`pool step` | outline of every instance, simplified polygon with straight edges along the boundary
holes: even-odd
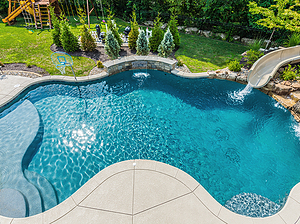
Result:
[[[27,180],[35,186],[39,191],[41,197],[42,203],[42,207],[43,211],[50,210],[48,209],[52,208],[58,204],[57,196],[55,191],[51,183],[45,178],[39,174],[33,171],[30,171],[26,169],[24,170],[24,174]]]

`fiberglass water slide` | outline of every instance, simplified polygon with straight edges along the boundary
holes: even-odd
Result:
[[[28,6],[29,8],[32,3],[30,0],[28,0],[23,3],[21,1],[21,5],[7,16],[7,17],[1,20],[5,23],[12,21],[15,18],[25,9],[27,9]]]
[[[275,74],[280,67],[291,62],[294,62],[300,60],[300,46],[294,46],[296,47],[285,48],[274,51],[267,54],[262,57],[254,63],[249,72],[248,78],[247,79],[249,84],[254,88],[260,88],[266,85]]]

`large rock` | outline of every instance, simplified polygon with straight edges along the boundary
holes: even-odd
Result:
[[[275,88],[274,89],[275,93],[277,93],[279,95],[287,95],[292,89],[292,87],[291,86],[287,86],[279,83],[277,84],[275,84]]]
[[[236,81],[240,83],[245,84],[247,83],[247,75],[240,75],[236,77]]]
[[[234,41],[240,41],[240,36],[234,35],[236,36],[233,36]]]
[[[212,32],[210,31],[204,30],[201,32],[201,36],[202,35],[208,38],[212,36]]]
[[[297,82],[293,82],[292,85],[292,87],[296,90],[300,90],[300,84],[297,80]]]
[[[219,36],[222,40],[226,40],[226,34],[222,33],[217,33],[215,34],[218,38]]]
[[[242,38],[241,41],[243,44],[248,45],[252,44],[256,41],[254,39],[246,38]]]
[[[227,79],[231,81],[235,81],[237,76],[237,73],[233,72],[230,72],[227,77]]]
[[[185,29],[185,33],[188,34],[196,34],[197,33],[199,29],[195,27],[188,27]]]
[[[153,21],[146,21],[145,20],[144,25],[153,27],[154,25]]]
[[[300,101],[299,101],[294,105],[293,105],[292,109],[295,113],[300,114]]]
[[[298,102],[300,99],[300,91],[294,91],[296,92],[292,92],[290,95],[292,99],[296,102]]]
[[[185,30],[185,26],[179,26],[177,27],[178,31],[184,31]]]

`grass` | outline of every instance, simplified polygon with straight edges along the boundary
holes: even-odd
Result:
[[[181,43],[180,48],[176,51],[175,56],[178,60],[180,60],[189,67],[192,72],[202,72],[210,70],[215,70],[220,69],[226,67],[229,62],[230,61],[235,59],[239,60],[241,58],[241,54],[248,49],[246,46],[208,38],[197,35],[184,34],[182,32],[180,35],[181,39]]]
[[[44,69],[52,75],[58,75],[60,74],[53,64],[50,57],[52,53],[50,46],[52,45],[51,30],[35,30],[31,35],[23,25],[23,20],[21,17],[14,26],[9,26],[1,22],[0,23],[0,60],[4,63],[27,63],[25,64],[35,65]],[[230,60],[236,59],[240,59],[240,54],[247,50],[248,48],[242,45],[230,43],[223,41],[211,39],[196,35],[190,35],[181,33],[181,46],[175,54],[176,58],[186,64],[192,72],[201,72],[209,70],[214,70],[226,67]],[[73,57],[74,65],[73,67],[77,76],[83,76],[88,75],[89,71],[95,66],[95,62],[93,60],[83,57]],[[72,32],[76,35],[80,35],[80,29],[81,25],[73,17],[69,17]],[[119,33],[123,33],[126,26],[131,24],[116,18],[116,22],[118,25]],[[95,24],[101,24],[102,19],[98,20],[92,16],[90,21],[91,25],[91,30],[95,30]],[[66,74],[68,75],[72,75],[71,69],[67,67]],[[101,29],[105,31],[105,26],[102,24]]]

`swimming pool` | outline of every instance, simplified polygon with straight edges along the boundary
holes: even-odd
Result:
[[[88,180],[105,167],[120,161],[132,159],[150,159],[160,161],[178,167],[192,176],[203,185],[214,198],[224,205],[233,197],[244,193],[253,193],[264,197],[280,205],[294,185],[300,181],[298,170],[300,158],[298,125],[289,112],[280,106],[273,99],[254,89],[243,101],[233,100],[229,95],[245,86],[233,82],[207,79],[186,79],[163,72],[148,70],[149,75],[144,75],[135,71],[124,72],[104,79],[96,83],[91,83],[80,86],[59,84],[51,84],[38,87],[29,92],[10,108],[3,111],[0,116],[1,120],[6,119],[15,112],[16,116],[12,118],[17,125],[26,118],[32,120],[22,125],[27,128],[21,132],[28,133],[34,128],[32,141],[26,150],[27,154],[22,160],[22,169],[27,180],[40,184],[44,192],[49,192],[61,202],[71,195]],[[9,172],[2,172],[0,181],[4,184],[9,182]],[[57,202],[52,201],[46,205],[42,203],[42,210],[48,209]],[[6,139],[4,146],[12,148],[12,144]],[[2,129],[0,133],[6,132]]]

